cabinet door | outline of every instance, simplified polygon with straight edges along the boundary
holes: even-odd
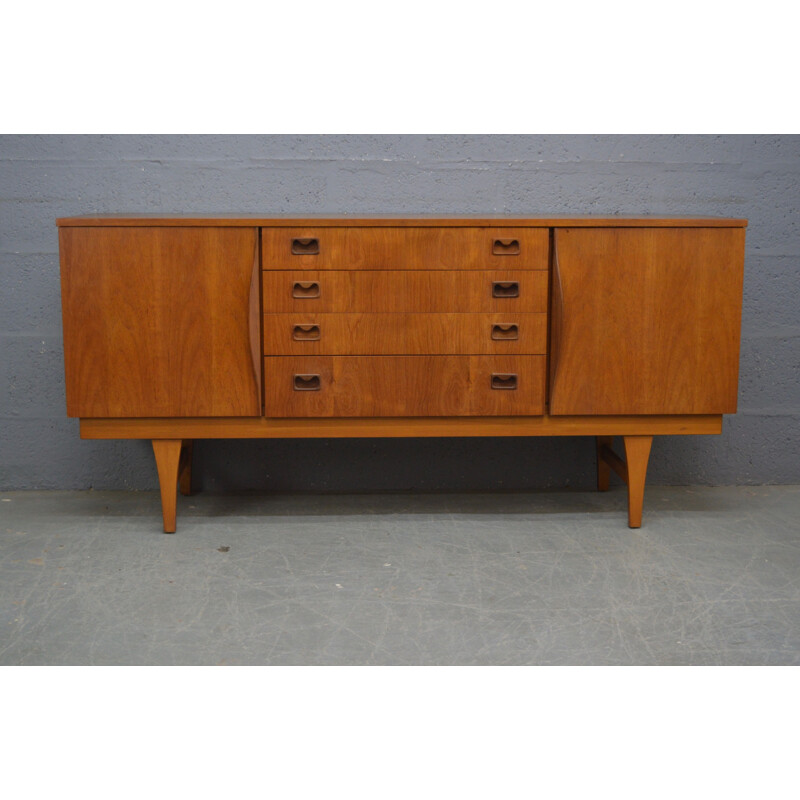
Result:
[[[550,413],[575,415],[636,414],[730,414],[736,411],[744,249],[744,228],[665,228],[574,229],[564,228],[555,230],[551,342]]]
[[[69,228],[60,229],[60,240],[67,410],[71,417],[142,417],[249,416],[261,414],[257,230],[241,228]]]

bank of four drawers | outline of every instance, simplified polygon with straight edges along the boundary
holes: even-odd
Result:
[[[451,416],[543,413],[548,291],[548,229],[436,228],[281,228],[262,230],[265,414],[278,417],[329,416]]]

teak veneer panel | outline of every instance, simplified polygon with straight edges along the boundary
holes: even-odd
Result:
[[[270,357],[265,359],[265,411],[269,417],[357,417],[534,415],[544,413],[545,356],[401,356],[365,357],[349,356]],[[296,391],[292,380],[295,375],[319,375],[319,391]],[[513,390],[491,388],[492,374],[516,374],[518,387]]]
[[[271,270],[262,273],[264,312],[426,312],[431,313],[512,311],[546,313],[548,306],[548,272],[544,270],[488,270],[484,271],[430,270],[355,270],[351,271]],[[517,283],[518,297],[493,297],[493,283]],[[294,297],[304,291],[316,295],[312,297]]]
[[[360,227],[325,228],[317,227],[266,228],[262,232],[262,265],[265,270],[278,269],[346,270],[361,269],[547,269],[549,256],[549,231],[545,228],[514,228],[510,227],[480,228],[422,227],[418,228]],[[318,241],[318,254],[296,254],[292,252],[293,242],[311,239]],[[495,241],[517,242],[520,250],[515,254],[494,254],[493,249]]]
[[[191,418],[183,419],[81,419],[80,434],[83,439],[102,439],[299,438],[419,437],[554,436],[680,435],[719,434],[722,428],[722,416],[642,416],[579,417],[538,415],[532,416],[455,417],[313,418],[240,418],[218,419]]]
[[[260,415],[261,411],[260,386],[260,358],[253,359],[250,324],[252,291],[258,300],[256,230],[241,228],[61,228],[60,239],[67,415],[82,417],[163,417]]]
[[[76,226],[83,227],[123,226],[146,227],[178,226],[225,227],[235,226],[258,227],[313,226],[322,227],[488,227],[497,226],[520,227],[697,227],[747,227],[747,219],[711,217],[628,216],[552,215],[525,217],[512,217],[500,215],[449,216],[430,216],[416,215],[401,217],[390,215],[372,215],[361,217],[331,216],[323,214],[300,217],[281,217],[240,214],[216,214],[212,215],[180,214],[168,216],[153,213],[124,215],[117,214],[101,215],[88,215],[60,218],[55,221],[62,227]]]
[[[545,354],[547,339],[547,315],[515,312],[429,314],[419,313],[332,313],[297,312],[288,314],[265,314],[264,319],[264,355],[378,355]],[[518,338],[492,338],[494,325],[499,328],[493,332],[498,337],[514,335]],[[320,338],[296,340],[305,336],[314,336]]]
[[[555,231],[551,349],[550,414],[720,414],[736,412],[743,271],[744,229],[582,229],[560,228]]]

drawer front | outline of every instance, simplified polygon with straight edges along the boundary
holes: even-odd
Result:
[[[316,228],[262,228],[262,266],[264,270],[281,269],[339,270],[362,269],[523,269],[546,270],[548,266],[549,230],[545,228],[373,228],[320,227]]]
[[[542,354],[546,352],[547,331],[545,314],[498,312],[482,314],[370,313],[357,314],[309,313],[269,314],[264,315],[264,355],[405,355],[486,354]]]
[[[356,357],[312,356],[265,358],[265,412],[267,417],[371,417],[541,415],[544,411],[545,356],[424,356]]]
[[[548,272],[541,270],[448,271],[444,270],[377,270],[331,271],[274,270],[263,272],[263,308],[265,312],[492,312],[516,311],[546,313],[548,304]]]

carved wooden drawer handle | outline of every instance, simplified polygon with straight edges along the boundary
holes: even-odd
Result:
[[[492,252],[495,255],[518,255],[520,252],[520,244],[518,239],[496,239],[493,241]]]
[[[316,238],[294,238],[292,241],[291,250],[292,254],[299,255],[315,255],[320,253],[319,240]]]
[[[511,282],[504,282],[496,281],[492,283],[492,296],[496,298],[514,298],[519,297],[520,292],[519,283],[515,281]]]
[[[491,337],[494,340],[515,340],[519,339],[519,328],[518,324],[492,324]]]
[[[296,391],[319,391],[321,388],[320,374],[295,374],[293,378],[293,389]]]
[[[306,325],[294,325],[293,327],[292,338],[296,341],[318,341],[321,337],[321,333],[320,326],[316,324],[310,324]]]
[[[293,282],[292,297],[299,299],[312,299],[320,297],[320,284],[315,281],[310,282]]]
[[[517,390],[517,374],[498,374],[496,373],[491,375],[491,389],[496,390]]]

